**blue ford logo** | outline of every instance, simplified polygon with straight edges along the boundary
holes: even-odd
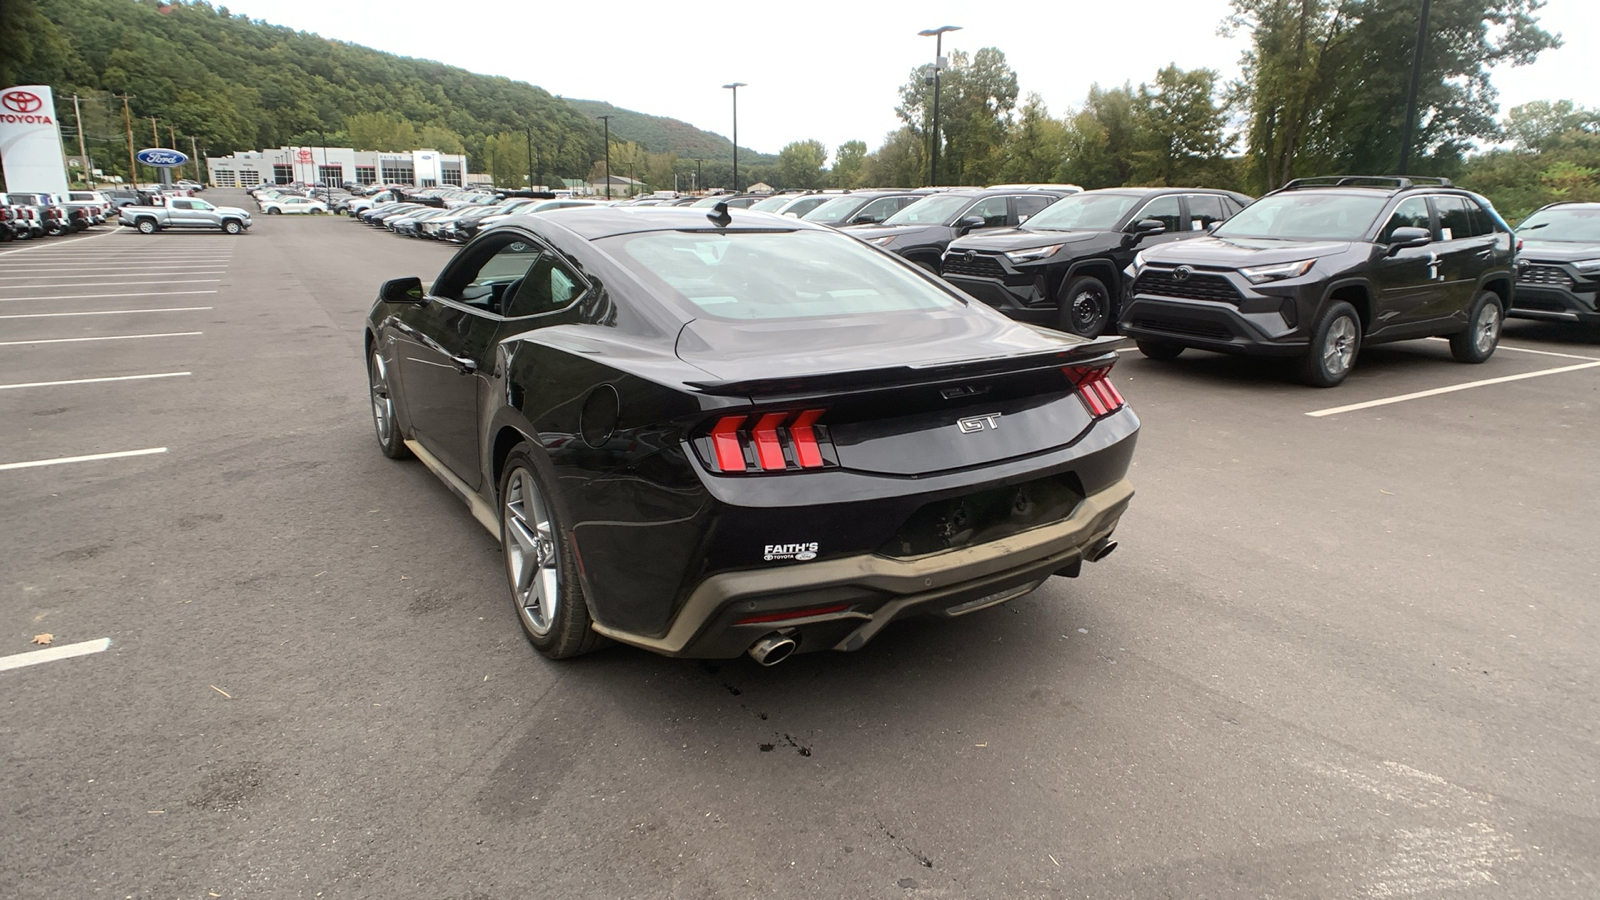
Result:
[[[139,151],[136,155],[137,160],[146,165],[165,168],[180,167],[188,162],[187,155],[175,150],[160,148],[150,148]]]

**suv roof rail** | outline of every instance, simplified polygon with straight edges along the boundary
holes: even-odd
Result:
[[[1402,190],[1423,185],[1445,187],[1455,187],[1448,178],[1424,176],[1380,176],[1358,175],[1335,175],[1293,179],[1277,190],[1288,190],[1315,187],[1370,186],[1387,186]]]

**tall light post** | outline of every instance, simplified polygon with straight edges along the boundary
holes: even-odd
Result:
[[[732,90],[733,134],[733,189],[736,193],[739,189],[738,182],[738,157],[737,134],[737,89],[748,85],[744,83],[736,83],[722,85],[724,89]]]
[[[603,115],[595,117],[604,121],[605,135],[605,166],[606,198],[611,200],[611,177],[609,165],[609,121],[612,115]]]
[[[941,141],[939,127],[940,74],[947,63],[942,53],[942,33],[962,30],[960,26],[945,25],[938,28],[922,30],[918,36],[934,36],[936,40],[936,55],[933,67],[933,77],[934,97],[932,134],[933,144],[930,163],[929,186],[937,186],[937,168]]]
[[[1408,90],[1404,123],[1402,135],[1402,146],[1398,174],[1403,176],[1408,174],[1412,140],[1417,111],[1416,106],[1422,71],[1423,54],[1426,41],[1430,6],[1430,0],[1422,0],[1420,9],[1418,33],[1414,47],[1412,72]]]

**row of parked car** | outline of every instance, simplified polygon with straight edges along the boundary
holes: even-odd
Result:
[[[27,192],[12,192],[0,194],[0,243],[76,233],[105,222],[115,214],[115,207],[109,198],[97,191],[73,191],[66,194]]]

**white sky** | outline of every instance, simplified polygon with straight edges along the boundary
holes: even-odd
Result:
[[[212,0],[236,13],[397,54],[436,60],[484,74],[509,76],[567,97],[608,101],[620,107],[679,119],[727,136],[731,117],[728,82],[746,82],[739,92],[740,145],[773,154],[789,141],[817,138],[832,150],[845,140],[861,139],[872,149],[899,123],[892,110],[911,69],[933,59],[934,39],[917,36],[919,30],[946,25],[964,26],[945,36],[945,51],[998,46],[1018,74],[1022,94],[1038,92],[1056,116],[1082,103],[1089,85],[1148,81],[1168,62],[1187,68],[1209,67],[1235,78],[1244,41],[1216,34],[1229,8],[1228,0],[1128,0],[1118,3],[1013,0],[1004,3],[799,0],[730,4],[714,2],[665,3],[622,0],[593,6],[506,0]],[[1593,77],[1593,61],[1600,57],[1600,1],[1550,0],[1540,17],[1545,29],[1562,33],[1566,46],[1542,55],[1534,66],[1493,70],[1503,110],[1534,99],[1565,99],[1600,108],[1600,80]]]

